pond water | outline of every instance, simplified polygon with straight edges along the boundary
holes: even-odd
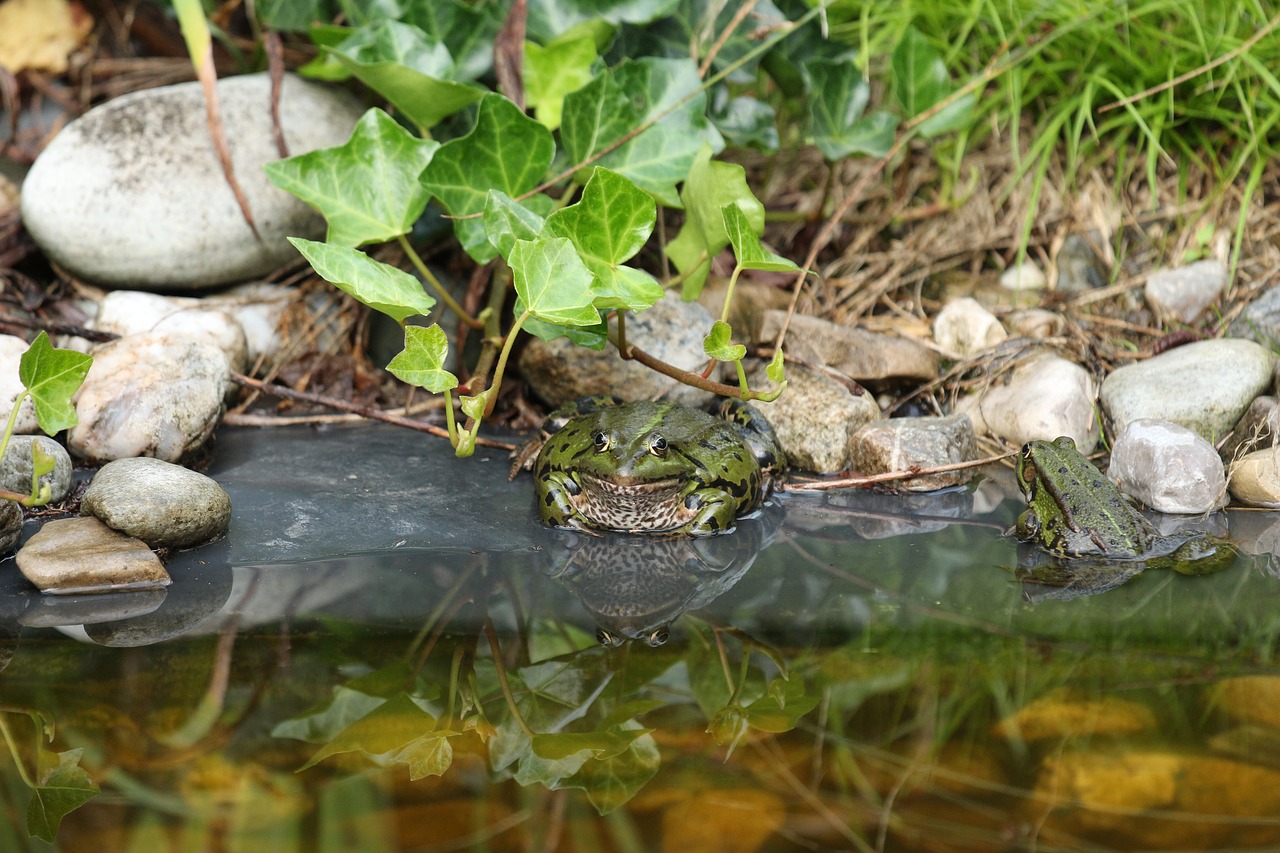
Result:
[[[1151,571],[1104,593],[1082,596],[1016,582],[1016,547],[1000,534],[1017,513],[1009,476],[999,471],[976,489],[905,498],[854,491],[786,494],[732,534],[695,542],[556,534],[535,523],[528,477],[507,483],[505,454],[482,450],[470,461],[453,460],[445,443],[396,428],[222,430],[208,471],[233,495],[233,530],[219,543],[174,556],[168,593],[49,599],[28,593],[10,559],[0,570],[0,717],[10,748],[0,759],[0,851],[366,851],[1255,850],[1280,848],[1280,611],[1274,555],[1249,556],[1212,577]],[[53,845],[28,836],[29,822],[79,801],[75,771],[53,767],[76,760],[101,791],[63,819]],[[1212,519],[1259,546],[1278,517],[1262,512]],[[53,771],[34,806],[29,781]]]

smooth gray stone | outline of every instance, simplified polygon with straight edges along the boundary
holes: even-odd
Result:
[[[111,528],[146,542],[151,547],[187,548],[202,544],[226,532],[231,516],[231,500],[223,488],[209,477],[163,460],[145,457],[114,460],[102,467],[93,478],[81,501],[81,514],[95,516]]]
[[[0,488],[25,494],[30,494],[32,474],[32,445],[38,442],[45,453],[54,458],[54,470],[41,477],[41,483],[49,485],[51,492],[50,502],[60,502],[70,490],[72,478],[72,462],[67,451],[60,443],[46,436],[14,435],[0,463]]]

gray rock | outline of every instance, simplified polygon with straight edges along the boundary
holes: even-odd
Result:
[[[1087,238],[1079,233],[1067,236],[1055,259],[1057,274],[1055,290],[1061,293],[1074,293],[1102,286],[1107,281],[1097,255]]]
[[[154,588],[120,592],[108,592],[95,594],[42,596],[22,614],[19,620],[24,627],[47,628],[96,625],[140,618],[155,611],[161,607],[167,596],[166,588]]]
[[[21,356],[28,350],[29,345],[24,339],[10,335],[0,335],[0,425],[7,423],[13,409],[13,403],[25,389],[19,377],[19,367]],[[14,428],[15,433],[24,434],[36,433],[39,429],[35,414],[33,402],[29,396],[22,402]]]
[[[97,472],[81,500],[81,514],[95,516],[111,528],[144,541],[153,548],[184,548],[202,544],[224,533],[230,522],[232,506],[229,496],[215,480],[193,471],[155,458],[125,458],[108,463]]]
[[[1034,439],[1050,440],[1062,436],[1070,436],[1082,453],[1092,452],[1100,436],[1094,409],[1097,388],[1090,374],[1077,364],[1045,350],[1032,354],[1004,373],[994,377],[988,386],[957,401],[956,411],[969,414],[978,433],[990,433],[1018,445]]]
[[[853,379],[868,382],[892,379],[930,379],[936,377],[939,361],[936,354],[915,340],[897,335],[881,334],[858,328],[836,324],[820,318],[796,314],[791,318],[784,344],[786,354],[801,361],[828,366]],[[775,338],[786,315],[785,311],[771,310],[764,313],[760,333],[761,340],[771,340]]]
[[[1231,464],[1229,471],[1229,488],[1231,496],[1243,504],[1280,510],[1280,458],[1275,447],[1252,452]]]
[[[573,344],[563,338],[548,342],[534,337],[527,344],[519,360],[522,375],[541,399],[553,406],[595,394],[615,394],[627,400],[650,399],[662,396],[691,405],[700,405],[710,399],[710,395],[665,376],[633,360],[622,360],[612,344],[598,352]],[[702,342],[716,319],[697,302],[684,302],[674,293],[660,300],[650,309],[626,318],[626,342],[661,360],[685,370],[701,371],[708,361]],[[616,319],[609,322],[616,328]]]
[[[1220,446],[1219,454],[1223,460],[1231,461],[1255,450],[1268,448],[1274,446],[1280,431],[1280,400],[1273,396],[1262,396],[1254,399],[1246,411]]]
[[[1198,514],[1210,512],[1227,504],[1227,483],[1221,459],[1212,445],[1190,429],[1169,422],[1147,419],[1137,419],[1129,423],[1117,437],[1112,449],[1107,476],[1118,484],[1122,491],[1159,512],[1178,514]]]
[[[73,454],[94,460],[111,460],[145,455],[176,462],[203,444],[218,423],[230,381],[227,361],[221,350],[210,344],[160,333],[132,335],[106,344],[94,351],[94,361],[75,401],[80,422],[68,432],[68,445]]]
[[[11,500],[0,500],[0,556],[9,554],[17,545],[22,533],[23,519],[23,511],[21,505]]]
[[[1008,333],[995,316],[971,297],[962,297],[948,302],[935,316],[933,329],[934,341],[945,350],[967,358],[1007,340]]]
[[[1280,349],[1280,287],[1271,284],[1230,324],[1227,334],[1231,337],[1241,338],[1255,341],[1273,350]]]
[[[170,578],[160,561],[143,542],[112,530],[95,518],[69,518],[46,522],[18,553],[17,564],[23,575],[42,592],[54,594],[70,594],[149,589],[168,586]]]
[[[72,478],[72,464],[69,454],[60,443],[46,436],[20,436],[14,435],[0,463],[0,488],[29,495],[32,483],[32,445],[38,443],[43,451],[54,458],[54,470],[41,476],[41,484],[50,486],[50,502],[61,501],[70,490]]]
[[[1121,431],[1129,422],[1142,418],[1170,421],[1193,430],[1212,443],[1217,441],[1233,427],[1252,401],[1272,383],[1276,357],[1255,342],[1235,339],[1203,340],[1181,346],[1152,358],[1121,367],[1106,378],[1101,388],[1101,402],[1116,431]]]
[[[861,474],[868,475],[906,470],[914,467],[929,468],[969,461],[978,458],[975,433],[968,415],[958,414],[945,417],[918,417],[883,419],[867,424],[854,434],[851,444],[852,466]],[[888,484],[890,488],[900,488],[910,491],[927,491],[940,489],[967,482],[974,477],[974,470],[963,469],[919,476],[899,483]]]
[[[1159,317],[1186,323],[1194,323],[1221,294],[1227,285],[1227,270],[1220,261],[1207,259],[1178,268],[1164,268],[1151,273],[1147,280],[1144,291],[1147,302]]]
[[[218,85],[221,113],[238,181],[247,198],[263,240],[259,242],[245,222],[219,165],[208,128],[202,89],[197,82],[155,88],[117,97],[68,124],[40,155],[26,178],[22,195],[23,218],[29,232],[52,259],[78,277],[111,286],[188,290],[260,276],[297,256],[286,235],[318,238],[325,232],[322,218],[306,204],[269,184],[261,166],[279,158],[272,132],[269,75],[263,73],[222,79]],[[281,123],[290,154],[343,144],[360,116],[359,106],[340,92],[286,74],[280,104]]]
[[[791,466],[819,473],[833,473],[849,468],[850,436],[865,424],[880,417],[880,410],[869,393],[856,394],[842,383],[824,374],[799,365],[789,365],[787,371],[788,387],[775,402],[754,401],[753,405],[760,410],[772,426]],[[769,387],[762,364],[749,372],[751,387],[763,389]]]

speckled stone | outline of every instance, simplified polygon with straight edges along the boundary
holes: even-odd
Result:
[[[152,547],[184,548],[202,544],[226,531],[231,518],[231,501],[225,490],[214,480],[191,470],[155,458],[130,458],[112,461],[97,472],[81,500],[81,514],[95,516],[113,529],[142,540]]]

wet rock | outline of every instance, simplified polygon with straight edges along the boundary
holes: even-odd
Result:
[[[51,438],[42,436],[13,436],[0,464],[0,488],[25,494],[30,494],[32,483],[32,445],[37,443],[45,453],[54,458],[54,469],[40,478],[41,484],[50,486],[50,502],[61,501],[71,489],[72,465],[69,454],[63,446]]]
[[[1055,290],[1061,293],[1074,293],[1102,286],[1107,280],[1096,253],[1086,237],[1078,233],[1067,236],[1055,259],[1057,274]]]
[[[21,338],[9,335],[0,335],[0,425],[7,423],[13,409],[13,403],[25,389],[19,378],[19,368],[21,356],[28,350],[29,344]],[[22,404],[14,428],[15,433],[30,434],[39,430],[35,414],[33,401],[28,397]]]
[[[771,424],[791,466],[819,473],[833,473],[849,468],[850,436],[865,424],[880,417],[879,408],[869,394],[854,394],[846,385],[824,374],[799,365],[790,365],[787,369],[788,388],[776,401],[767,403],[759,401],[753,402]],[[770,388],[762,364],[749,373],[751,388]]]
[[[1228,329],[1227,336],[1252,340],[1274,350],[1280,349],[1280,288],[1272,283],[1232,322]]]
[[[1007,339],[1008,334],[997,318],[971,297],[964,297],[947,303],[934,319],[933,334],[935,342],[945,350],[966,357],[983,351],[998,344]]]
[[[1280,676],[1266,675],[1250,675],[1224,678],[1211,686],[1205,696],[1208,708],[1237,723],[1252,724],[1280,731]]]
[[[820,318],[796,314],[791,318],[784,347],[787,354],[799,360],[830,367],[855,380],[871,382],[892,379],[933,379],[938,373],[938,356],[917,341],[895,334],[881,334],[863,329],[837,324]],[[769,311],[764,314],[760,332],[760,339],[771,340],[775,338],[786,316],[785,311]]]
[[[155,88],[121,96],[93,109],[66,126],[38,158],[24,184],[22,207],[26,228],[51,258],[76,276],[110,286],[187,290],[246,279],[266,273],[297,256],[286,235],[322,238],[324,220],[305,203],[269,184],[261,166],[280,158],[272,134],[269,75],[264,73],[222,79],[218,84],[221,111],[237,179],[246,196],[263,239],[260,243],[244,220],[217,160],[207,125],[203,92],[198,82]],[[291,155],[344,143],[360,115],[359,105],[341,93],[286,74],[279,104],[282,129]]]
[[[224,533],[229,525],[232,510],[230,498],[217,482],[201,474],[159,459],[147,458],[125,458],[110,462],[97,472],[81,500],[81,514],[96,517],[112,528],[146,542],[152,548],[184,548],[202,544]]]
[[[1128,423],[1113,444],[1107,476],[1118,484],[1122,491],[1155,510],[1166,513],[1195,514],[1210,512],[1225,505],[1227,501],[1225,472],[1217,450],[1203,438],[1187,428],[1165,421],[1138,419]]]
[[[1101,403],[1117,432],[1134,419],[1146,418],[1170,421],[1193,430],[1211,442],[1215,442],[1229,431],[1254,399],[1272,383],[1277,358],[1255,342],[1236,339],[1203,340],[1181,346],[1149,359],[1119,368],[1106,378],[1101,388]]]
[[[19,504],[10,500],[0,499],[0,556],[6,555],[13,551],[21,537],[23,521],[23,510]]]
[[[117,592],[109,592],[94,594],[42,596],[20,616],[20,622],[24,627],[47,628],[95,625],[139,618],[156,611],[165,601],[167,591],[164,587]]]
[[[957,414],[946,417],[897,418],[876,420],[864,426],[854,434],[851,443],[852,466],[861,474],[866,475],[906,470],[914,467],[931,468],[978,459],[975,434],[971,420],[967,415]],[[971,469],[922,475],[890,486],[911,491],[931,491],[967,482],[975,475]]]
[[[956,410],[970,415],[977,433],[987,432],[1019,445],[1033,439],[1051,440],[1060,436],[1070,436],[1083,453],[1090,453],[1097,444],[1099,433],[1094,411],[1096,385],[1088,372],[1078,365],[1049,352],[1039,352],[1024,360],[1010,371],[994,380],[991,385],[958,401]]]
[[[230,380],[227,362],[221,350],[212,345],[164,334],[137,334],[104,345],[94,351],[94,361],[75,401],[80,422],[69,432],[68,443],[72,454],[96,460],[110,460],[136,456],[152,456],[175,463],[203,444],[218,423]]]
[[[553,407],[588,395],[615,394],[627,400],[648,399],[662,396],[692,405],[700,405],[710,399],[710,394],[682,384],[634,361],[621,360],[612,344],[598,352],[572,344],[565,337],[549,342],[532,337],[519,359],[521,373],[539,397]],[[702,342],[715,320],[698,302],[685,302],[673,294],[658,301],[651,309],[626,318],[627,342],[663,361],[686,370],[701,371],[708,361]],[[609,321],[616,328],[616,318]]]
[[[1151,273],[1147,280],[1144,291],[1147,302],[1159,318],[1190,324],[1198,320],[1207,308],[1221,295],[1227,284],[1227,270],[1219,260],[1207,259],[1177,268],[1163,268]]]
[[[124,336],[148,332],[167,333],[180,337],[212,344],[224,352],[231,370],[243,373],[247,357],[247,342],[245,332],[235,317],[218,307],[211,300],[166,296],[138,291],[121,291],[109,292],[102,302],[91,328]]]
[[[99,620],[96,624],[84,626],[86,635],[97,644],[115,647],[134,647],[148,645],[193,632],[203,624],[214,619],[227,603],[233,588],[233,570],[224,562],[215,560],[203,561],[194,572],[183,566],[183,555],[177,555],[168,566],[173,582],[159,607],[153,610],[111,620]],[[287,610],[297,599],[276,599],[276,604]],[[237,610],[234,618],[239,619],[243,611]],[[207,554],[208,549],[202,549],[201,555]]]
[[[1275,445],[1277,436],[1280,435],[1280,400],[1273,396],[1262,396],[1254,399],[1244,414],[1221,445],[1219,451],[1221,458],[1229,462],[1256,450],[1269,448]]]
[[[23,575],[44,593],[70,594],[156,588],[167,586],[171,580],[157,557],[143,542],[112,530],[95,518],[69,518],[46,522],[17,554],[17,565]]]
[[[1248,505],[1280,510],[1280,455],[1274,447],[1250,453],[1232,463],[1229,468],[1229,492],[1236,501]]]
[[[1005,269],[999,278],[999,282],[1002,287],[1012,290],[1039,290],[1044,288],[1047,282],[1044,274],[1036,264],[1028,260]]]
[[[1146,705],[1112,696],[1089,697],[1078,695],[1067,689],[1060,689],[1041,697],[1001,720],[993,729],[993,734],[1001,739],[1029,742],[1100,736],[1121,736],[1156,730],[1156,715]]]

